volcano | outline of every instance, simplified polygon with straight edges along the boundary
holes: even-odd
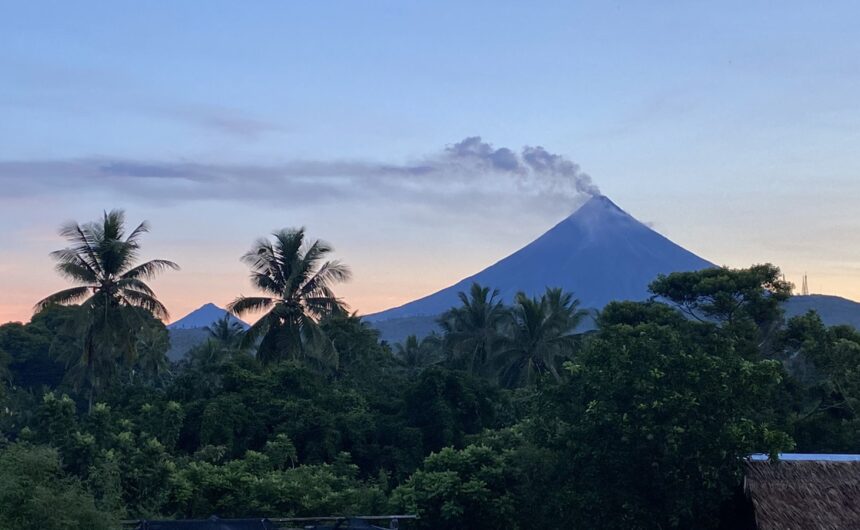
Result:
[[[224,309],[219,307],[212,303],[207,303],[184,317],[167,326],[170,339],[170,347],[167,353],[168,358],[172,361],[177,361],[182,359],[190,349],[203,343],[210,337],[207,327],[226,317],[229,322],[239,324],[245,331],[249,328],[248,324],[234,316]]]
[[[167,326],[170,330],[187,329],[201,329],[214,324],[219,320],[226,317],[230,322],[238,324],[244,329],[248,329],[249,325],[231,314],[226,310],[217,306],[212,303],[207,303],[178,320]]]
[[[579,299],[582,307],[598,309],[615,300],[643,300],[649,297],[648,285],[660,274],[683,271],[692,271],[715,267],[712,263],[681,247],[637,220],[620,208],[606,196],[599,195],[591,198],[572,214],[531,243],[493,265],[447,288],[403,305],[365,317],[382,329],[385,321],[404,320],[438,315],[459,304],[458,292],[467,292],[472,283],[498,289],[504,302],[510,302],[518,291],[522,291],[531,296],[543,293],[547,287],[561,287]]]

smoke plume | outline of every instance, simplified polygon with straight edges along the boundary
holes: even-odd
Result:
[[[540,147],[526,146],[518,150],[494,146],[476,135],[449,145],[433,153],[418,157],[411,162],[398,164],[347,160],[296,160],[273,164],[229,164],[195,161],[128,160],[107,157],[65,160],[0,161],[0,198],[63,193],[86,193],[92,190],[108,190],[161,201],[220,200],[292,201],[303,204],[353,198],[363,201],[393,200],[458,208],[464,205],[522,200],[541,205],[558,205],[569,210],[572,202],[599,193],[591,178],[569,159]]]

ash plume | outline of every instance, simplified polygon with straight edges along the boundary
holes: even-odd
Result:
[[[355,199],[363,201],[392,200],[454,208],[483,203],[501,203],[514,200],[532,202],[543,207],[555,205],[569,211],[573,203],[585,196],[601,193],[574,161],[539,146],[526,146],[516,150],[506,147],[496,147],[476,135],[448,145],[434,153],[418,157],[408,163],[385,163],[357,160],[295,160],[272,164],[236,164],[200,161],[171,161],[120,159],[111,157],[57,160],[0,161],[0,198],[63,193],[85,193],[90,190],[110,189],[136,198],[181,201],[208,199],[229,201],[250,200],[307,203]]]

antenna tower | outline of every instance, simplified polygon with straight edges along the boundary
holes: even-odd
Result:
[[[807,274],[804,274],[802,284],[802,289],[801,293],[804,297],[809,295],[808,280]]]

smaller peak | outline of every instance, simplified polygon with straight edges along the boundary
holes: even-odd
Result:
[[[190,313],[168,325],[169,329],[178,329],[201,328],[212,324],[217,321],[225,318],[232,322],[238,322],[245,327],[248,325],[224,309],[211,302],[203,305]]]

